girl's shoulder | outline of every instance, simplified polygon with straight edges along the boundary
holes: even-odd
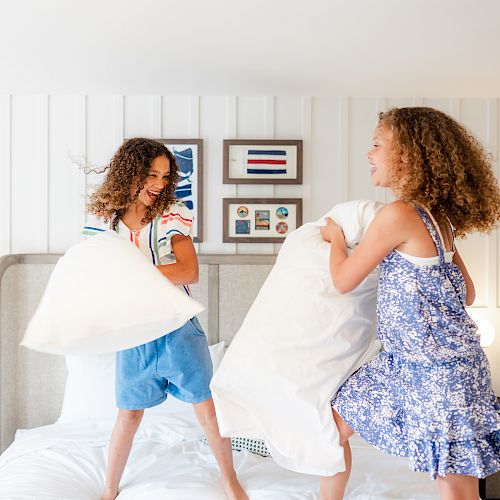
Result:
[[[81,234],[87,237],[104,232],[110,229],[110,222],[106,223],[103,219],[96,216],[90,215],[85,225],[81,230]]]
[[[163,212],[162,216],[169,215],[167,214],[175,213],[192,216],[191,211],[182,201],[176,201],[171,205]]]
[[[177,201],[171,205],[168,209],[166,209],[160,217],[160,225],[167,228],[167,232],[175,232],[186,235],[190,234],[190,230],[193,223],[193,216],[191,211],[184,203]]]
[[[411,204],[407,202],[401,200],[397,200],[387,204],[380,209],[375,217],[385,220],[386,222],[398,224],[417,214],[415,207]]]

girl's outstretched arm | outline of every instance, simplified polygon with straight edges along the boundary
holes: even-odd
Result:
[[[172,264],[159,265],[158,268],[166,278],[174,284],[181,285],[197,283],[199,278],[199,270],[197,257],[192,240],[189,236],[179,235],[174,235],[171,239],[172,249],[176,259],[176,262]]]
[[[322,238],[331,243],[330,262],[330,267],[333,283],[338,292],[345,293],[354,289],[381,261],[389,252],[407,240],[410,235],[407,219],[409,213],[414,210],[402,201],[396,201],[387,205],[379,211],[370,226],[366,235],[349,257],[346,244],[341,228],[330,218],[326,219],[327,223],[321,230]]]

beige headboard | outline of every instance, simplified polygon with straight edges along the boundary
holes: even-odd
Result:
[[[0,258],[0,452],[12,442],[16,429],[33,427],[53,423],[59,416],[63,397],[66,374],[64,357],[34,352],[18,346],[24,331],[40,300],[51,272],[60,255],[13,255]],[[243,319],[274,263],[275,255],[208,255],[199,257],[200,267],[200,279],[198,284],[191,286],[193,296],[207,308],[198,316],[212,344],[224,339],[228,344],[238,329]]]

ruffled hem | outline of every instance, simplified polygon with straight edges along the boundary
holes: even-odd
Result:
[[[486,434],[481,437],[455,441],[445,440],[438,440],[412,439],[399,432],[398,436],[370,431],[369,426],[362,428],[348,418],[345,418],[335,405],[333,405],[343,420],[366,441],[382,452],[392,455],[409,458],[409,469],[418,472],[429,472],[431,480],[439,476],[445,476],[449,474],[463,474],[479,478],[483,478],[500,471],[500,430],[495,430]]]
[[[408,450],[409,466],[411,470],[421,472],[429,472],[432,479],[450,474],[461,474],[483,478],[500,471],[500,430],[479,438],[460,441],[447,442],[425,441],[413,441],[409,443]]]

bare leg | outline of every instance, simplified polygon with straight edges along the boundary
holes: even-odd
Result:
[[[209,445],[218,464],[224,489],[229,500],[248,500],[248,497],[239,483],[234,470],[233,465],[231,442],[230,438],[222,438],[220,435],[213,400],[211,399],[193,405],[198,421],[203,428]]]
[[[320,482],[320,500],[342,500],[344,496],[345,491],[349,478],[351,470],[352,459],[350,447],[348,439],[354,432],[341,418],[333,408],[332,411],[333,417],[337,425],[339,432],[339,441],[344,450],[344,457],[346,470],[333,476],[321,477]]]
[[[109,449],[108,465],[106,483],[105,489],[100,500],[114,500],[118,494],[119,483],[129,456],[135,434],[139,426],[145,410],[119,410],[111,438]]]
[[[471,476],[455,474],[450,474],[444,477],[439,475],[437,478],[440,495],[441,500],[478,500],[479,498],[478,479]]]

